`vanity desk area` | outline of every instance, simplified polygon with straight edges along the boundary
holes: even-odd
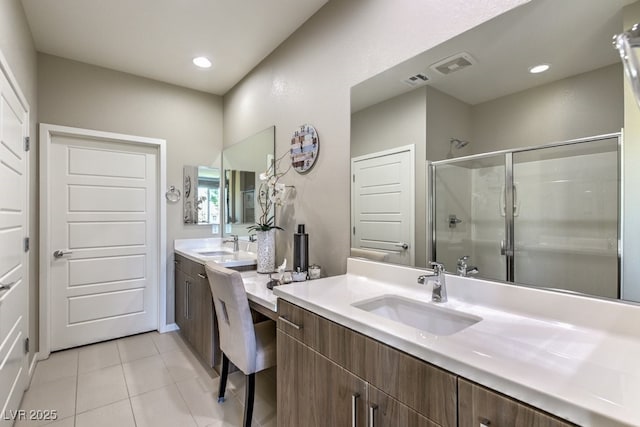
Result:
[[[210,238],[206,239],[177,239],[174,244],[175,282],[175,318],[184,339],[189,342],[202,361],[219,371],[221,360],[221,355],[218,343],[217,320],[215,315],[210,287],[205,270],[205,264],[210,261],[214,261],[224,266],[241,272],[250,307],[256,313],[275,320],[277,307],[277,297],[265,286],[269,280],[269,275],[257,273],[254,243],[244,240],[239,241],[240,249],[234,253],[233,247],[223,243],[223,238]]]

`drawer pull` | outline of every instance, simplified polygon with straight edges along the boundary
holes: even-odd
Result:
[[[368,427],[375,427],[375,414],[378,407],[377,405],[373,404],[372,403],[369,407],[369,414]]]
[[[480,422],[479,427],[489,427],[491,423],[490,420],[484,418],[480,418],[479,421]]]
[[[360,394],[358,393],[353,393],[351,397],[352,411],[352,427],[357,427],[357,400],[360,396]]]
[[[199,277],[203,279],[207,279],[207,278],[206,274],[199,273],[197,274],[198,276]]]
[[[291,326],[297,330],[301,330],[302,329],[302,325],[298,325],[294,323],[287,319],[283,316],[279,316],[278,319],[282,321],[286,324]]]
[[[0,283],[0,291],[3,290],[8,290],[18,282],[14,281],[13,282],[6,284],[4,284]]]

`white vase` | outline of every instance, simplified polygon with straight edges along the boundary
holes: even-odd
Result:
[[[275,233],[276,229],[271,229],[267,231],[257,231],[257,273],[270,273],[275,271]]]

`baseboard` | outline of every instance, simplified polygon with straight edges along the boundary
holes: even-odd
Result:
[[[170,324],[164,325],[164,327],[162,327],[159,329],[159,333],[163,333],[175,331],[180,329],[176,323],[172,323]]]

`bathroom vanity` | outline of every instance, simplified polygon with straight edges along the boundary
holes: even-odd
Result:
[[[640,307],[551,292],[447,275],[449,302],[432,304],[430,286],[415,283],[422,270],[349,258],[347,275],[274,288],[278,298],[278,425],[439,426],[631,426],[640,424],[640,409],[636,404],[640,391],[640,375],[637,366],[640,342],[633,325],[640,314]],[[422,315],[421,308],[446,312],[439,325],[419,328],[407,324]],[[393,311],[402,300],[410,301],[399,318]],[[460,318],[468,320],[464,326],[452,325]]]

